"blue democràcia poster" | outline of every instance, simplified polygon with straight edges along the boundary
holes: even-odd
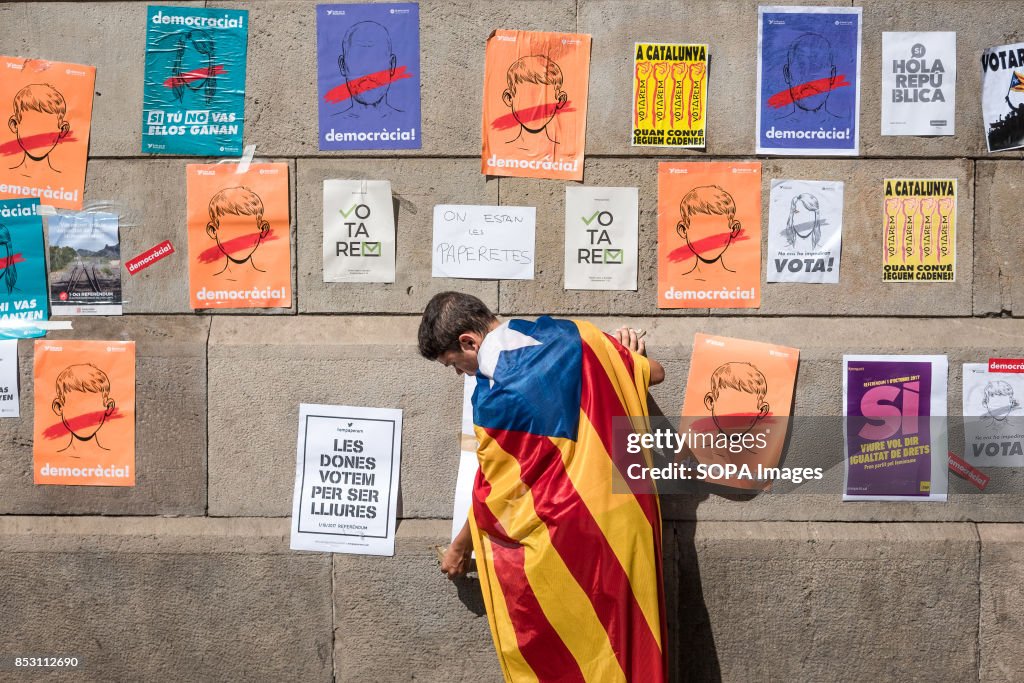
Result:
[[[418,3],[377,4],[329,4],[317,6],[317,25],[319,150],[421,149],[419,34]]]
[[[757,93],[757,154],[792,155],[857,155],[859,150],[859,129],[861,28],[861,7],[769,7],[761,6],[759,10],[759,55]]]
[[[147,18],[142,149],[144,153],[206,156],[223,154],[240,156],[242,149],[247,51],[248,11],[217,8],[149,6]]]
[[[39,214],[40,199],[0,200],[0,337],[27,337],[42,336],[46,331],[24,324],[48,320],[46,258],[44,247],[42,219]]]

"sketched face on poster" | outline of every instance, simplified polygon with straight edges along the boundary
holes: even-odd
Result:
[[[506,144],[524,152],[530,157],[549,155],[553,158],[558,156],[560,140],[556,116],[568,103],[568,95],[563,88],[563,73],[558,64],[544,55],[530,55],[518,59],[509,66],[506,77],[507,86],[502,95],[502,101],[510,110],[516,124],[508,138]]]
[[[13,99],[13,112],[8,121],[8,126],[15,136],[22,155],[18,162],[9,168],[24,177],[40,181],[61,171],[50,159],[51,154],[58,144],[70,134],[71,126],[66,119],[67,105],[63,96],[58,90],[46,83],[37,83],[25,86],[16,93]]]
[[[393,49],[391,35],[385,26],[373,21],[362,21],[353,25],[346,33],[342,40],[337,61],[339,70],[348,92],[348,107],[331,115],[357,121],[366,118],[370,120],[386,119],[402,112],[389,101],[388,94],[398,64]]]

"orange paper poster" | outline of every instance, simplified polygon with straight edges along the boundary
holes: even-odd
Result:
[[[135,486],[135,342],[37,340],[34,349],[34,483],[39,484],[110,486]]]
[[[584,155],[591,40],[590,35],[498,30],[487,40],[484,88],[482,172],[487,175],[574,180],[582,180]]]
[[[694,457],[703,465],[722,465],[722,468],[707,468],[707,481],[747,489],[762,489],[775,477],[764,469],[778,467],[788,428],[799,356],[799,349],[758,342],[699,334],[695,338],[685,395],[679,434],[685,435]]]
[[[0,127],[0,199],[40,198],[41,204],[60,208],[81,209],[82,205],[93,102],[95,67],[3,56],[0,60],[0,118],[7,123]]]
[[[288,165],[284,163],[251,164],[245,173],[238,173],[238,164],[187,165],[187,200],[190,297],[192,309],[289,307],[291,303],[291,262],[288,175]]]
[[[758,308],[760,304],[761,258],[761,162],[663,162],[658,165],[658,284],[659,308]]]

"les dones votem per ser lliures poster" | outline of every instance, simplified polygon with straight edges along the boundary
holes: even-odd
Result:
[[[947,488],[947,434],[946,423],[947,357],[942,355],[930,356],[897,355],[877,356],[846,355],[843,359],[844,421],[846,448],[843,501],[874,500],[945,501]]]
[[[290,548],[297,550],[388,556],[394,556],[397,504],[401,458],[402,410],[391,409],[308,404],[300,404],[296,466]]]
[[[657,146],[687,148],[704,148],[706,144],[708,69],[708,45],[695,44],[635,43],[634,48],[632,146]]]
[[[799,355],[799,349],[759,342],[707,335],[698,333],[695,337],[679,432],[690,436],[689,449],[698,462],[705,465],[726,465],[747,466],[740,476],[716,479],[711,482],[746,489],[763,489],[773,478],[758,476],[767,468],[779,467],[792,407]]]
[[[257,163],[240,173],[238,164],[195,164],[187,166],[187,204],[190,299],[192,308],[260,308],[287,307],[291,305],[291,263],[288,172],[287,163]]]
[[[135,341],[107,341],[36,340],[34,355],[34,439],[33,443],[34,483],[39,484],[113,486],[135,486]]]
[[[0,324],[1,336],[41,336],[46,333],[41,329],[33,327],[19,327],[48,319],[46,260],[42,219],[39,214],[40,203],[38,199],[0,200]]]
[[[859,123],[862,7],[760,6],[759,11],[758,46],[758,92],[756,153],[782,155],[857,155],[859,148]]]
[[[760,306],[761,270],[761,162],[661,162],[658,167],[658,308],[756,308]]]
[[[956,237],[957,183],[956,179],[885,179],[884,185],[883,282],[954,282],[956,275]]]
[[[143,153],[203,156],[240,156],[243,142],[248,32],[248,11],[209,7],[177,6],[149,6],[147,18],[144,91],[143,96],[142,149]]]
[[[2,56],[0,60],[0,102],[7,125],[0,126],[0,199],[37,198],[44,204],[58,208],[81,209],[82,205],[93,102],[95,67],[57,62]]]
[[[369,4],[317,4],[317,71],[320,150],[421,149],[419,5],[415,3],[373,3]]]
[[[482,172],[486,175],[573,180],[583,180],[591,40],[590,35],[498,30],[487,40],[484,87]]]

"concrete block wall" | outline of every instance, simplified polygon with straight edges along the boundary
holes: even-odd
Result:
[[[31,342],[19,344],[22,418],[0,422],[0,654],[78,654],[86,663],[74,680],[498,681],[500,676],[475,580],[448,581],[439,573],[433,547],[448,538],[457,460],[461,381],[415,353],[417,315],[433,293],[451,288],[472,292],[505,316],[553,313],[592,320],[607,330],[624,323],[648,329],[649,350],[669,372],[652,397],[666,415],[679,414],[694,332],[765,340],[802,349],[794,411],[799,415],[840,416],[842,353],[948,353],[950,407],[960,404],[960,363],[1021,354],[1024,308],[1021,152],[986,155],[980,113],[978,56],[986,46],[1024,40],[1024,24],[1006,0],[872,0],[864,5],[861,157],[849,159],[762,158],[765,209],[771,178],[836,179],[847,183],[840,285],[764,285],[760,310],[660,312],[656,306],[656,160],[753,158],[757,0],[651,0],[422,0],[422,151],[325,153],[317,151],[314,0],[256,0],[213,5],[250,9],[245,138],[263,158],[289,162],[294,279],[293,307],[277,311],[191,312],[187,297],[184,165],[195,160],[139,154],[146,2],[0,3],[0,53],[84,63],[98,66],[86,201],[119,200],[124,208],[123,256],[170,238],[180,253],[125,281],[125,317],[77,320],[54,338],[131,339],[138,342],[136,488],[33,486]],[[1023,681],[1024,481],[1016,471],[992,480],[993,494],[979,495],[951,475],[948,504],[841,503],[842,468],[830,467],[824,480],[795,493],[738,501],[710,495],[664,496],[665,561],[672,672],[675,681]],[[496,28],[586,32],[593,36],[585,182],[641,188],[639,292],[565,292],[562,288],[564,182],[482,177],[479,162],[484,40]],[[405,418],[396,557],[383,558],[292,552],[287,544],[300,401],[402,408]],[[628,143],[631,45],[639,41],[708,42],[711,56],[707,150],[632,149]],[[881,36],[883,30],[954,30],[958,33],[957,136],[896,138],[879,136]],[[956,283],[882,284],[878,251],[883,177],[956,177],[959,188]],[[438,202],[537,206],[537,279],[527,282],[461,281],[430,278],[431,215]],[[322,181],[327,178],[389,179],[397,205],[398,278],[391,286],[321,282]],[[842,446],[795,433],[789,457],[839,461]],[[24,679],[24,674],[0,669],[0,681]]]

